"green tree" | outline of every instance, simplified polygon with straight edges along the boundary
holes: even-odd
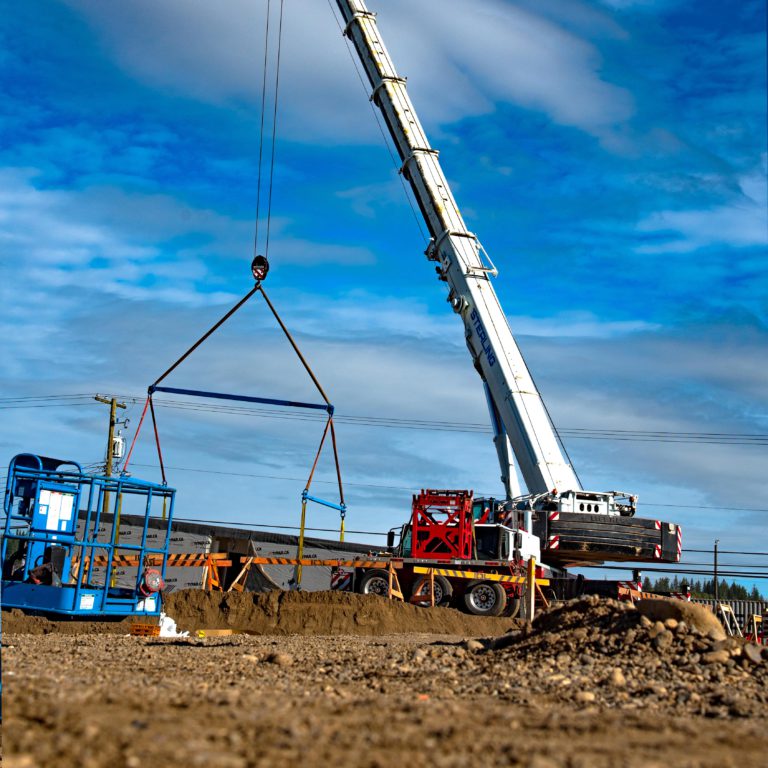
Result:
[[[735,600],[751,600],[760,601],[765,599],[756,586],[752,587],[751,591],[742,585],[733,581],[729,583],[723,578],[719,583],[719,596],[722,601]],[[675,592],[682,591],[682,585],[686,580],[680,580],[676,575],[671,581],[668,577],[661,577],[653,581],[646,575],[643,584],[643,590],[654,592]],[[703,580],[696,580],[690,584],[692,597],[714,599],[714,579]]]

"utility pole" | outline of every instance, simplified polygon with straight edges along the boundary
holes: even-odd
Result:
[[[126,409],[127,405],[118,401],[115,397],[108,398],[98,395],[94,395],[95,400],[110,406],[110,414],[105,461],[104,474],[107,478],[112,476],[114,457],[114,428],[119,424],[127,425],[128,421],[119,422],[117,418],[117,408]],[[121,502],[121,495],[118,495],[117,506],[113,523],[113,541],[116,546],[119,542],[119,537]],[[103,494],[102,511],[108,513],[110,502],[110,492],[106,487]],[[111,587],[116,585],[116,568],[113,568],[111,579]]]
[[[107,398],[96,394],[93,399],[105,404],[110,405],[110,415],[107,445],[105,459],[105,468],[104,473],[108,478],[112,475],[114,455],[114,427],[121,423],[127,424],[127,419],[124,423],[117,420],[117,408],[125,409],[128,406],[124,403],[118,402],[116,398]],[[104,509],[108,509],[108,504],[104,503]]]
[[[714,543],[714,589],[715,609],[717,612],[717,607],[719,600],[718,565],[718,551],[719,539],[716,539]]]

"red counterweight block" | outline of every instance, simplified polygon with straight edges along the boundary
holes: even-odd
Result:
[[[472,503],[473,495],[472,491],[434,490],[422,490],[420,494],[414,494],[412,512],[412,545],[411,556],[415,558],[434,559],[459,559],[470,560],[473,556]]]

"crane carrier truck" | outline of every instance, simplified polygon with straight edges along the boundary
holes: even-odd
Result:
[[[566,567],[606,562],[678,562],[681,554],[681,530],[677,524],[635,517],[637,496],[628,492],[584,490],[570,462],[510,328],[491,281],[499,274],[475,234],[468,230],[441,167],[437,151],[431,147],[408,94],[405,79],[399,76],[377,28],[376,17],[361,0],[336,0],[343,18],[344,32],[353,45],[371,87],[371,100],[380,110],[402,164],[400,171],[409,184],[431,237],[425,256],[434,263],[438,279],[448,286],[447,301],[463,323],[467,346],[485,390],[505,494],[503,499],[475,499],[469,491],[426,490],[414,497],[410,521],[401,530],[397,547],[390,536],[390,555],[398,560],[403,588],[413,587],[420,564],[472,570],[478,579],[439,577],[440,602],[463,599],[465,607],[475,613],[497,614],[518,588],[490,577],[520,572],[530,557],[545,559],[544,574],[555,577],[556,592],[571,592],[576,579],[567,579]],[[383,590],[385,573],[361,568],[352,573],[352,588],[366,593]],[[518,468],[526,491],[522,490],[517,473]]]

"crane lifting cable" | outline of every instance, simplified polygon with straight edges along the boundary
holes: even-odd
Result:
[[[281,60],[283,30],[284,0],[280,0],[277,33],[277,47],[274,68],[274,91],[272,95],[271,144],[267,184],[266,236],[264,246],[264,256],[268,257],[269,253],[275,160]],[[260,111],[259,143],[254,244],[254,254],[259,253],[259,231],[262,191],[262,178],[264,162],[265,120],[267,113],[267,88],[270,52],[270,20],[272,16],[272,1],[267,0],[264,40],[264,51]]]
[[[303,553],[307,503],[311,502],[337,510],[340,515],[340,541],[344,542],[346,507],[333,417],[334,407],[309,364],[263,288],[263,282],[269,270],[269,263],[266,256],[258,255],[253,259],[251,269],[255,282],[254,287],[192,345],[162,374],[149,386],[146,402],[123,467],[123,475],[127,470],[136,443],[148,410],[152,419],[155,442],[163,484],[166,484],[166,476],[153,400],[153,395],[157,392],[188,396],[266,404],[283,407],[322,410],[327,413],[327,421],[306,483],[301,495],[301,523],[297,559],[302,560]],[[316,403],[166,386],[161,383],[216,331],[257,293],[260,293],[279,326],[316,388],[323,402]],[[310,494],[313,477],[328,436],[332,447],[340,502],[335,503]],[[298,587],[301,582],[301,566],[297,566],[294,581]]]

